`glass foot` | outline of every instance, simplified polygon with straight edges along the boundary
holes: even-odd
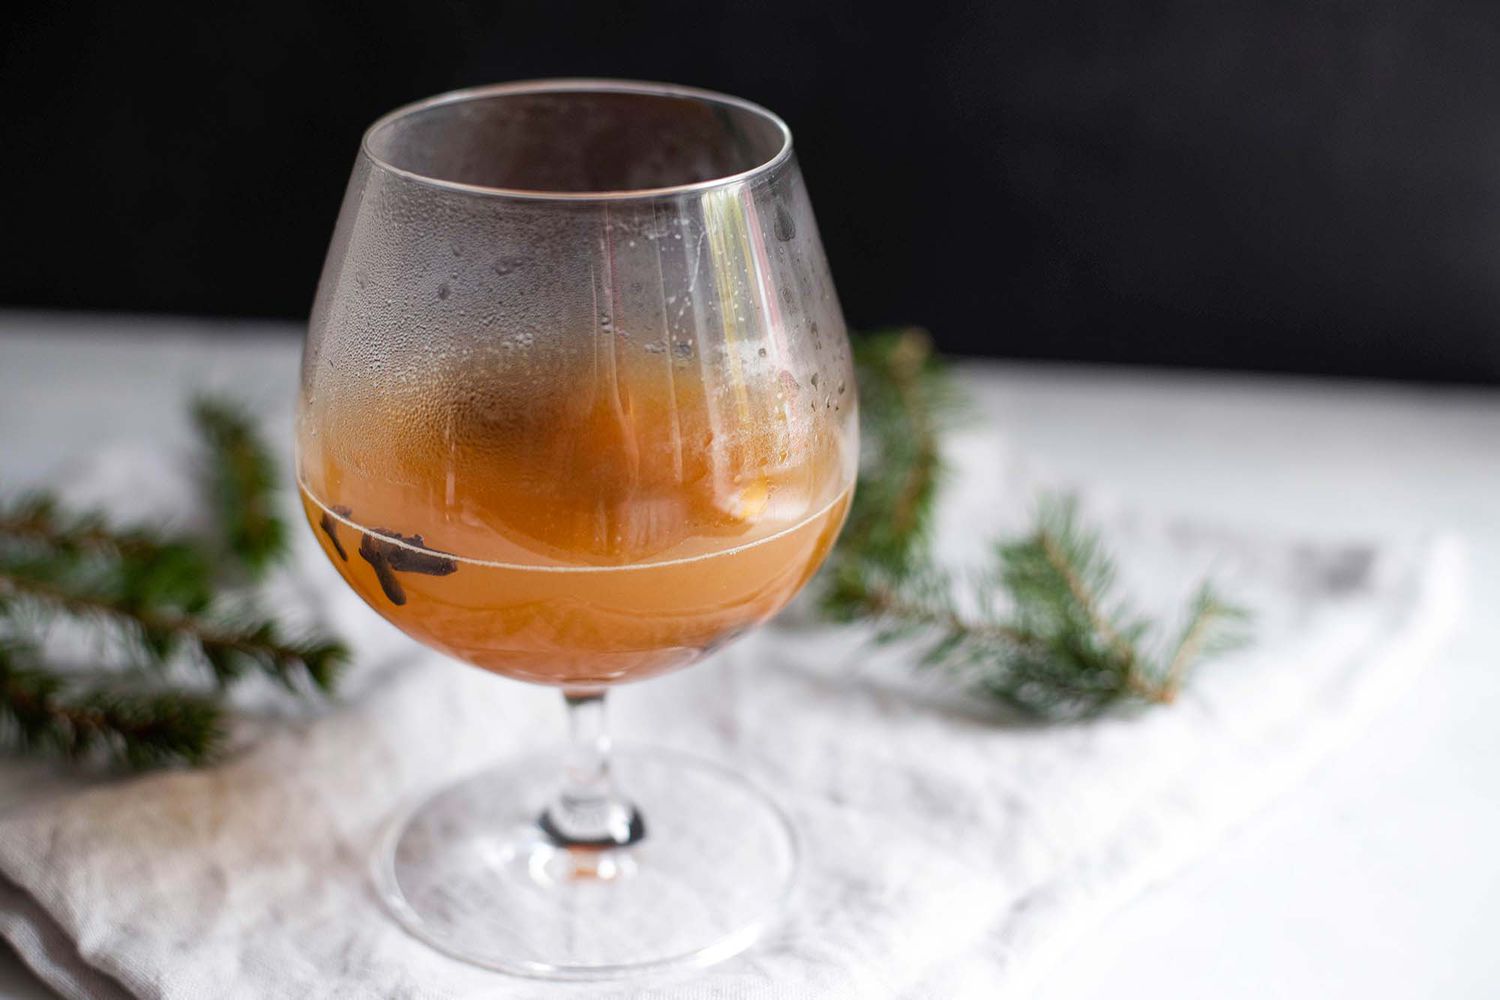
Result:
[[[711,964],[744,950],[780,917],[789,896],[797,864],[794,834],[786,816],[768,797],[730,770],[673,751],[624,748],[612,754],[610,765],[622,795],[635,807],[639,828],[626,846],[562,847],[543,817],[557,790],[560,755],[537,755],[511,761],[450,786],[394,818],[379,842],[373,866],[378,894],[396,919],[417,938],[452,956],[490,969],[543,978],[597,979],[674,966]]]

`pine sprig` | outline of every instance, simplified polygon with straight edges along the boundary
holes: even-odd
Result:
[[[0,740],[20,751],[60,755],[75,760],[98,756],[115,759],[134,769],[180,763],[197,764],[210,760],[224,742],[223,710],[215,699],[175,690],[133,690],[97,681],[82,685],[32,662],[24,649],[0,647]]]
[[[915,642],[924,664],[949,671],[979,691],[1033,717],[1057,719],[1092,716],[1119,702],[1166,704],[1174,701],[1192,665],[1246,640],[1248,616],[1205,583],[1197,591],[1169,648],[1153,652],[1162,628],[1133,610],[1118,592],[1116,568],[1097,533],[1085,528],[1071,499],[1043,498],[1032,526],[1023,536],[995,544],[990,569],[976,580],[962,611],[955,597],[962,583],[932,564],[927,533],[943,474],[939,430],[961,406],[922,334],[909,333],[864,340],[857,348],[864,446],[856,508],[825,572],[819,605],[826,616],[837,621],[874,620],[877,640]]]
[[[56,499],[46,494],[36,493],[23,496],[10,504],[0,504],[0,537],[44,543],[56,551],[76,555],[92,552],[119,556],[152,554],[171,544],[155,537],[147,531],[112,529],[106,518],[97,513],[77,514],[62,510]]]
[[[144,528],[114,529],[100,513],[73,514],[62,511],[54,497],[32,494],[10,505],[0,504],[0,578],[21,577],[44,583],[82,582],[101,599],[123,608],[165,607],[197,612],[211,601],[215,585],[214,565],[208,553],[193,539],[176,538]]]
[[[273,618],[250,617],[221,623],[179,622],[179,635],[186,636],[212,670],[217,681],[225,687],[253,671],[268,675],[290,690],[299,691],[307,686],[324,693],[331,693],[348,659],[348,650],[341,642],[310,636],[288,636]]]
[[[170,603],[143,602],[116,594],[93,593],[18,573],[0,564],[0,591],[11,597],[30,600],[109,630],[127,647],[135,660],[160,669],[184,653],[205,665],[220,685],[225,687],[253,671],[264,673],[293,691],[305,683],[323,692],[331,691],[348,654],[342,644],[330,640],[286,638],[273,618],[250,615],[234,618],[178,613]]]
[[[49,495],[33,495],[0,505],[0,742],[19,751],[105,758],[134,767],[203,762],[221,746],[223,710],[218,699],[167,685],[167,667],[195,666],[224,689],[252,674],[265,675],[294,692],[331,692],[348,654],[344,645],[325,637],[293,634],[234,590],[234,584],[262,573],[285,553],[285,527],[274,511],[275,465],[251,422],[233,404],[199,399],[191,411],[204,448],[204,498],[216,513],[217,538],[206,539],[145,528],[119,528],[101,513],[68,513]],[[111,647],[128,670],[62,671],[39,654],[40,639],[64,621]],[[128,688],[118,682],[126,675],[135,678]]]
[[[1156,700],[1167,703],[1175,700],[1188,670],[1195,662],[1231,651],[1248,643],[1252,618],[1248,610],[1223,598],[1210,581],[1203,581],[1192,598],[1182,627],[1166,662],[1159,684],[1160,695]]]
[[[860,393],[862,454],[860,480],[842,536],[842,551],[858,553],[860,559],[899,574],[915,563],[913,558],[928,538],[933,507],[942,479],[940,435],[961,410],[961,399],[943,367],[934,356],[931,342],[924,330],[906,329],[868,334],[854,341],[854,360]]]
[[[236,559],[250,577],[256,580],[287,551],[287,527],[276,512],[274,497],[277,481],[275,458],[256,432],[253,420],[240,407],[222,399],[200,397],[192,404],[192,417],[196,428],[208,447],[209,461],[205,471],[206,489],[216,515],[213,520],[225,552]]]

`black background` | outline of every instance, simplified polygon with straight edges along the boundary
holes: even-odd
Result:
[[[390,107],[453,87],[533,76],[600,75],[672,80],[730,91],[771,106],[791,122],[848,315],[855,325],[926,324],[945,348],[966,353],[1500,382],[1500,4],[1469,0],[1243,3],[1017,0],[889,5],[821,0],[775,3],[369,3],[324,5],[266,1],[175,9],[119,2],[14,4],[0,22],[0,256],[0,304],[286,317],[304,316],[362,127]]]

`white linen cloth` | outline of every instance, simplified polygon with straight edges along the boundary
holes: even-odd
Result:
[[[872,653],[861,630],[792,624],[766,628],[700,667],[615,693],[615,731],[725,761],[770,789],[791,812],[804,838],[802,885],[785,926],[751,952],[708,970],[604,984],[548,984],[481,971],[442,956],[404,934],[381,910],[366,880],[367,857],[377,826],[400,801],[500,757],[557,740],[562,721],[555,694],[455,665],[404,640],[344,589],[304,531],[282,591],[331,620],[355,646],[358,664],[344,699],[324,715],[251,728],[243,749],[222,765],[68,789],[0,816],[0,932],[62,995],[79,998],[640,998],[914,998],[1023,996],[1051,961],[1111,908],[1199,855],[1393,699],[1432,656],[1459,612],[1463,573],[1458,545],[1444,538],[1365,545],[1302,543],[1135,514],[1092,497],[1088,513],[1119,557],[1127,590],[1152,612],[1176,607],[1205,569],[1256,614],[1256,643],[1197,672],[1177,705],[1060,726],[1017,725],[910,665],[899,647]],[[953,564],[977,562],[985,535],[1020,524],[1034,494],[998,440],[971,436],[953,448],[959,472],[941,511],[939,548]],[[91,496],[135,501],[164,481],[136,456],[102,465]]]

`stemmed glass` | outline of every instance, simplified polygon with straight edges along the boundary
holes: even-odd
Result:
[[[391,112],[366,132],[324,268],[305,346],[297,430],[299,484],[308,519],[334,567],[371,607],[420,642],[485,670],[562,690],[572,738],[562,751],[505,762],[437,793],[393,821],[375,862],[380,897],[406,929],[449,954],[489,967],[539,976],[588,977],[724,957],[746,947],[779,913],[797,865],[793,834],[780,809],[730,769],[663,751],[611,748],[603,716],[607,689],[691,664],[776,613],[809,580],[835,541],[852,492],[857,445],[855,393],[844,326],[786,125],[761,107],[719,94],[660,84],[574,80],[501,85],[447,94]]]

